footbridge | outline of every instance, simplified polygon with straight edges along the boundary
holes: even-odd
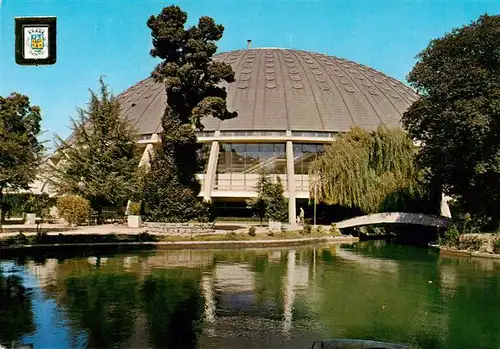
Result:
[[[438,227],[447,227],[453,222],[451,218],[440,216],[435,216],[418,213],[396,212],[387,212],[383,213],[378,213],[355,217],[335,223],[337,228],[339,229],[370,225],[385,224],[410,224],[427,226]]]

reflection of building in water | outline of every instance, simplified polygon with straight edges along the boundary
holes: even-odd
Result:
[[[158,251],[153,255],[144,258],[143,262],[150,266],[152,268],[160,267],[175,268],[196,268],[205,267],[213,263],[213,252],[209,251],[189,250],[173,250],[171,251]]]
[[[255,273],[249,269],[248,264],[219,264],[215,266],[214,274],[217,288],[227,292],[238,292],[253,291],[255,284]]]
[[[287,272],[285,280],[284,291],[284,317],[283,330],[286,334],[290,331],[293,317],[292,310],[293,312],[293,305],[295,298],[295,288],[294,290],[295,282],[295,276],[296,258],[295,251],[291,250],[293,251],[289,251],[287,265]]]
[[[280,263],[282,258],[282,251],[278,251],[273,251],[269,253],[268,254],[268,262],[273,263]]]
[[[281,276],[282,282],[281,289],[282,297],[278,297],[277,301],[282,300],[283,304],[270,304],[270,302],[259,305],[256,299],[259,292],[257,285],[258,273],[251,270],[249,264],[220,264],[215,266],[211,275],[205,275],[202,279],[202,290],[206,301],[205,306],[205,318],[207,322],[215,325],[219,318],[243,313],[247,315],[254,314],[261,317],[272,309],[282,309],[283,324],[282,329],[286,334],[292,328],[293,312],[297,288],[307,288],[309,283],[309,265],[297,264],[296,259],[296,251],[286,251],[287,264],[286,273]],[[276,251],[268,255],[268,258],[278,262],[278,252],[281,260],[282,251]]]
[[[247,264],[221,264],[215,266],[214,275],[217,298],[218,308],[226,312],[249,312],[256,311],[255,288],[255,272],[251,271]]]
[[[441,265],[440,268],[440,278],[442,289],[441,289],[443,292],[453,294],[456,289],[457,285],[457,275],[456,270],[454,266],[446,265]]]
[[[33,262],[35,261],[27,261],[26,265],[28,269],[38,280],[41,287],[49,285],[55,283],[58,274],[57,271],[58,259],[47,259],[44,264],[38,263]]]
[[[348,261],[354,262],[358,264],[363,266],[363,268],[371,269],[396,274],[394,273],[398,273],[399,266],[396,262],[388,260],[364,256],[348,251],[340,249],[336,250],[336,256]]]

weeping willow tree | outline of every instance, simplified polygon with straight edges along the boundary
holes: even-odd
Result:
[[[424,186],[420,180],[421,174],[415,164],[416,147],[403,130],[398,128],[390,129],[380,125],[374,132],[369,133],[357,127],[342,135],[332,144],[325,147],[325,153],[313,162],[310,167],[309,174],[316,183],[316,196],[318,201],[331,205],[339,205],[352,208],[358,208],[366,213],[370,213],[400,209],[405,206],[406,201],[421,198],[425,195]]]

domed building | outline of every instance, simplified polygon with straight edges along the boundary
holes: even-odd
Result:
[[[239,113],[237,118],[224,121],[208,117],[203,120],[204,130],[198,133],[198,141],[203,144],[203,153],[207,158],[205,170],[198,175],[202,185],[200,196],[225,209],[226,214],[233,216],[247,216],[246,199],[256,196],[256,184],[260,173],[263,169],[273,177],[280,177],[285,189],[285,196],[289,198],[289,221],[294,222],[298,211],[297,200],[307,201],[309,194],[308,166],[323,151],[324,145],[335,140],[336,135],[357,126],[371,131],[381,124],[389,126],[398,126],[403,113],[418,97],[414,91],[402,83],[371,68],[348,60],[322,54],[290,49],[270,48],[248,49],[217,54],[215,60],[230,64],[235,72],[235,83],[225,84],[228,94],[227,101],[228,109]],[[157,141],[166,102],[165,86],[148,77],[119,95],[123,116],[134,125],[140,143],[147,145],[141,162],[148,161],[152,144]]]

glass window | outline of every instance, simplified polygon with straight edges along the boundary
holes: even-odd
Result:
[[[316,159],[318,155],[324,153],[324,144],[302,144],[294,144],[294,156],[295,174],[308,174],[310,164]]]
[[[285,174],[286,172],[286,157],[285,144],[274,144],[274,149],[275,157],[274,166],[272,172],[272,173],[279,174]]]
[[[231,148],[229,144],[222,144],[220,145],[219,154],[217,168],[217,173],[229,173],[231,168]]]
[[[258,168],[260,159],[259,154],[259,144],[246,144],[246,167],[245,172],[247,173],[251,173],[256,168]]]
[[[220,190],[254,190],[259,175],[263,169],[269,174],[286,174],[286,158],[285,143],[276,144],[270,143],[259,144],[255,143],[221,143],[217,167],[216,188]],[[286,185],[285,180],[282,184]]]
[[[272,144],[262,144],[260,145],[259,154],[260,160],[259,173],[263,170],[267,173],[271,173],[274,157],[274,145]]]
[[[245,170],[245,144],[232,144],[231,147],[231,172],[244,172]]]

